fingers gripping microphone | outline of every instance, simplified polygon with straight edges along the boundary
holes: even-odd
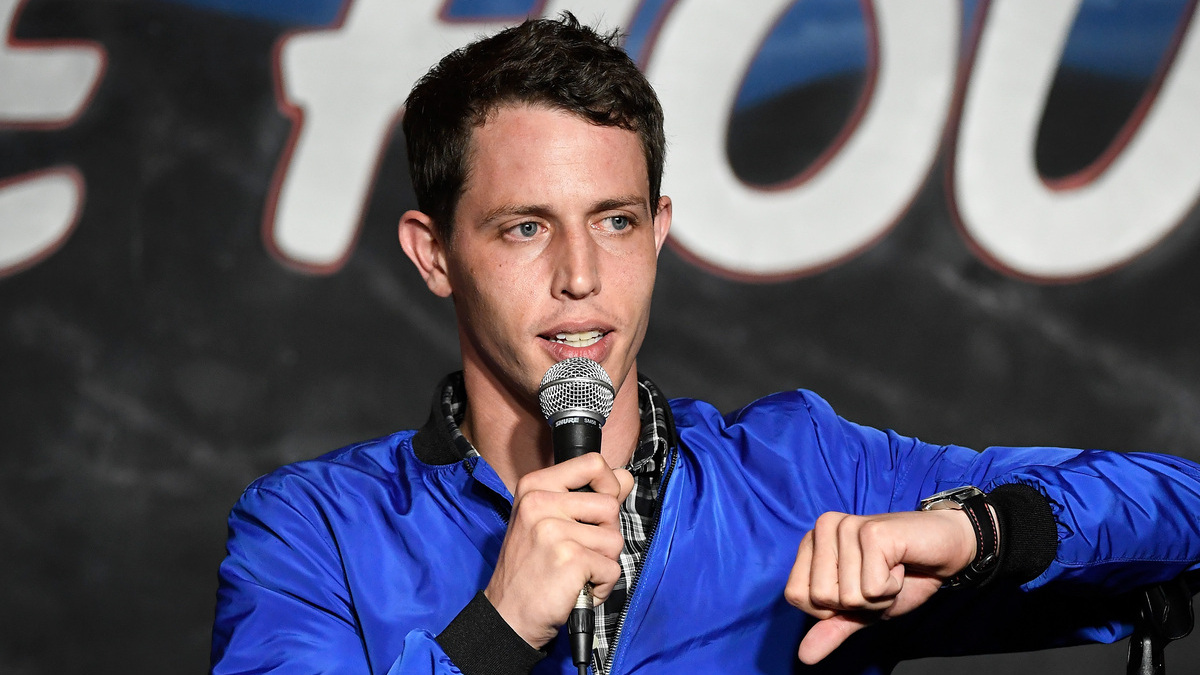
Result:
[[[551,425],[555,463],[563,462],[590,452],[599,452],[601,448],[601,428],[612,410],[615,390],[608,375],[598,363],[583,357],[573,357],[558,362],[547,371],[539,388],[539,402],[543,414]],[[595,622],[595,617],[590,584],[586,584],[580,592],[568,621],[568,632],[571,643],[572,658],[580,673],[585,673],[591,659]]]

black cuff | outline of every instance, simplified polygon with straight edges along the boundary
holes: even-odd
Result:
[[[474,597],[438,636],[436,640],[454,664],[466,675],[527,675],[531,670],[546,654],[530,645],[506,623],[483,593],[479,591]]]
[[[994,510],[999,524],[1001,541],[998,563],[994,574],[988,581],[999,579],[1020,583],[1030,581],[1044,572],[1054,560],[1058,545],[1057,525],[1048,499],[1036,488],[1020,483],[999,485],[988,493],[987,498]]]

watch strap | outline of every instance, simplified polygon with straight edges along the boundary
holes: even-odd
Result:
[[[959,508],[966,514],[972,526],[976,541],[976,556],[967,566],[944,582],[945,587],[969,587],[979,585],[995,571],[998,562],[999,542],[999,533],[988,508],[988,500],[986,495],[971,485],[940,493],[921,502],[921,510],[932,510],[948,508]]]

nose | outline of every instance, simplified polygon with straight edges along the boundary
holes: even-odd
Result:
[[[554,252],[556,269],[553,282],[552,292],[558,297],[581,299],[598,293],[601,286],[598,244],[593,238],[587,226],[582,224],[564,227],[559,229]]]

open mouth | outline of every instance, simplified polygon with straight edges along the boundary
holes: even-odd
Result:
[[[595,344],[601,340],[607,333],[606,331],[593,330],[578,332],[561,332],[551,336],[544,336],[547,340],[568,346],[578,348],[584,348]]]

